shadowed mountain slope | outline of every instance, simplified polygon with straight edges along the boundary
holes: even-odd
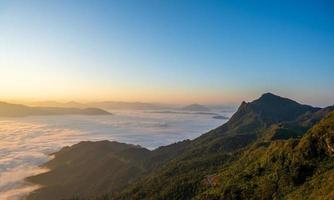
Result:
[[[320,110],[319,108],[315,108],[311,106],[306,105],[302,105],[294,101],[287,98],[280,97],[270,93],[265,93],[258,99],[249,104],[248,104],[252,110],[260,115],[261,119],[265,120],[266,121],[271,122],[290,121],[295,119],[299,116],[308,112],[312,113],[313,112]]]
[[[42,174],[30,177],[26,180],[46,186],[29,195],[28,200],[41,199],[56,200],[75,196],[86,197],[95,196],[98,194],[102,194],[120,189],[139,177],[148,173],[156,167],[176,156],[182,153],[190,141],[186,141],[175,143],[165,147],[160,147],[153,151],[134,145],[108,141],[88,142],[81,142],[70,147],[65,147],[54,154],[55,158],[43,165],[51,170]]]
[[[43,165],[51,170],[47,173],[28,178],[28,181],[36,182],[43,185],[47,185],[49,186],[37,194],[37,198],[33,193],[28,199],[60,199],[70,197],[74,195],[87,196],[98,193],[102,194],[114,189],[118,189],[137,177],[145,171],[142,161],[150,151],[148,150],[137,146],[119,143],[117,142],[101,141],[99,142],[81,142],[70,147],[66,147],[54,154],[55,159]]]

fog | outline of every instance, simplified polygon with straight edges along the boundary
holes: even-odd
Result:
[[[163,113],[154,113],[142,111],[117,111],[114,115],[108,116],[46,116],[15,118],[0,118],[0,200],[15,200],[20,199],[30,192],[38,188],[40,186],[28,184],[23,178],[47,171],[39,166],[44,163],[50,158],[49,154],[56,151],[65,146],[74,144],[80,141],[87,140],[95,141],[98,140],[114,140],[127,143],[137,144],[150,149],[182,140],[187,139],[192,139],[209,130],[223,124],[226,120],[213,119],[211,115],[195,114]],[[222,113],[226,116],[230,116],[232,113]]]

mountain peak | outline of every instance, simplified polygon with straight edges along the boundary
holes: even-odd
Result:
[[[288,121],[296,119],[299,116],[309,111],[312,112],[319,110],[319,108],[315,108],[311,106],[301,104],[293,100],[279,96],[276,95],[271,93],[264,93],[259,99],[253,101],[253,102],[249,103],[250,105],[256,113],[260,114],[263,118],[268,120],[277,122],[278,121]]]
[[[272,93],[268,92],[267,93],[263,93],[260,98],[265,98],[272,97],[276,97],[277,99],[277,97],[281,98],[281,97]]]
[[[252,113],[259,117],[262,120],[268,123],[273,123],[278,122],[295,120],[298,117],[307,112],[314,112],[319,110],[319,108],[315,108],[311,106],[301,104],[293,100],[286,98],[270,93],[264,93],[261,97],[253,101],[248,103],[242,102],[238,110],[231,119],[231,121],[237,120],[242,118],[250,113]]]
[[[300,104],[297,102],[288,98],[282,97],[268,92],[263,94],[257,99],[252,102],[251,103],[251,104],[255,104],[260,105],[269,104],[270,106],[274,106],[278,104],[279,105],[294,104],[295,106],[300,105],[300,106],[303,104]]]
[[[278,100],[285,101],[283,100],[293,101],[293,100],[279,96],[269,92],[267,93],[262,94],[260,98],[257,100],[262,101],[271,101],[275,100],[280,101]]]

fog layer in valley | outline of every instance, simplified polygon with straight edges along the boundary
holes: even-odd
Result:
[[[50,158],[49,154],[58,150],[63,146],[70,145],[86,140],[94,141],[99,140],[114,140],[127,143],[137,144],[150,149],[186,139],[192,139],[209,130],[222,124],[227,120],[213,119],[211,115],[191,114],[159,113],[155,113],[135,111],[116,111],[115,115],[107,116],[49,116],[14,118],[0,118],[0,199],[7,200],[13,200],[20,199],[25,195],[39,187],[24,182],[24,178],[48,170],[38,167]],[[229,117],[232,113],[222,113],[224,115]]]

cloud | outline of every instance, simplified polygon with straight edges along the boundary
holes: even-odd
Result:
[[[128,143],[137,144],[152,149],[162,145],[166,145],[181,140],[194,138],[207,131],[220,125],[222,121],[213,119],[209,116],[185,115],[187,116],[175,115],[156,114],[140,112],[132,112],[109,116],[47,116],[5,119],[0,119],[0,199],[7,200],[14,200],[18,199],[39,187],[24,182],[24,178],[43,172],[46,170],[38,167],[49,159],[49,154],[58,150],[64,146],[71,145],[84,140],[115,140]]]
[[[0,199],[16,200],[20,200],[24,196],[31,192],[31,191],[35,190],[39,188],[39,186],[37,185],[30,184],[24,181],[24,178],[41,173],[43,173],[47,171],[47,169],[41,168],[39,168],[35,166],[27,164],[23,164],[5,171],[1,172],[0,177]]]

